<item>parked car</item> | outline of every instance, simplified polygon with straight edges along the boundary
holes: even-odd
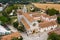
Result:
[[[10,30],[6,24],[2,26],[7,30]]]

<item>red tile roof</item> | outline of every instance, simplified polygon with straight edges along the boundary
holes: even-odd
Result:
[[[56,25],[58,24],[54,21],[49,22],[45,21],[46,22],[40,22],[39,25],[41,28],[52,26]]]
[[[23,17],[21,20],[21,21],[24,25],[27,30],[31,29],[30,28],[30,27],[24,19]]]
[[[54,30],[49,32],[48,35],[52,34],[50,33],[55,33],[59,35],[60,35],[60,27],[59,27]]]
[[[31,15],[34,17],[41,17],[42,16],[46,18],[52,19],[53,18],[54,19],[58,17],[56,15],[52,16],[50,16],[45,13],[41,14],[42,13],[36,13]]]
[[[11,34],[4,36],[3,35],[1,40],[10,40],[14,37],[20,37],[21,36],[19,32],[16,32]]]
[[[34,21],[33,17],[30,16],[29,13],[23,13],[23,15],[29,20],[27,21],[33,22]]]

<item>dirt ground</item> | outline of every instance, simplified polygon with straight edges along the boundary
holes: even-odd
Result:
[[[53,8],[60,11],[60,4],[45,4],[35,3],[31,3],[37,7],[42,9]]]

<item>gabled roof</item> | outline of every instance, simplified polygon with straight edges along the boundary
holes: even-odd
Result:
[[[42,16],[45,17],[49,17],[47,14],[43,13],[36,13],[31,15],[34,17],[38,17]]]
[[[42,13],[36,13],[31,15],[34,17],[41,17],[42,16],[46,18],[52,19],[53,18],[54,19],[58,17],[56,15],[50,16],[45,13],[41,14]]]
[[[23,13],[23,17],[24,15],[25,17],[28,21],[33,22],[34,21],[33,17],[28,14],[30,13]]]
[[[49,32],[48,35],[50,35],[52,33],[57,33],[55,34],[60,35],[60,27],[59,27],[54,30]]]
[[[16,32],[8,35],[2,36],[2,39],[0,40],[10,40],[15,37],[20,37],[21,36],[19,32]]]
[[[39,25],[41,28],[52,26],[56,25],[58,24],[54,21],[49,22],[45,21],[44,22],[40,22]]]
[[[21,21],[27,30],[31,29],[30,28],[30,27],[24,19],[23,17],[21,20]]]

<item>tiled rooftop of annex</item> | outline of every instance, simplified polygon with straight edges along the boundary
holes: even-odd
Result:
[[[12,33],[8,35],[2,36],[1,40],[10,40],[15,37],[20,37],[22,35],[18,32],[13,32],[15,33]]]
[[[42,28],[52,26],[56,25],[58,24],[54,21],[52,21],[50,22],[45,21],[40,23],[39,22],[39,26]]]
[[[30,28],[30,27],[24,19],[22,17],[21,21],[27,30],[31,29]]]

